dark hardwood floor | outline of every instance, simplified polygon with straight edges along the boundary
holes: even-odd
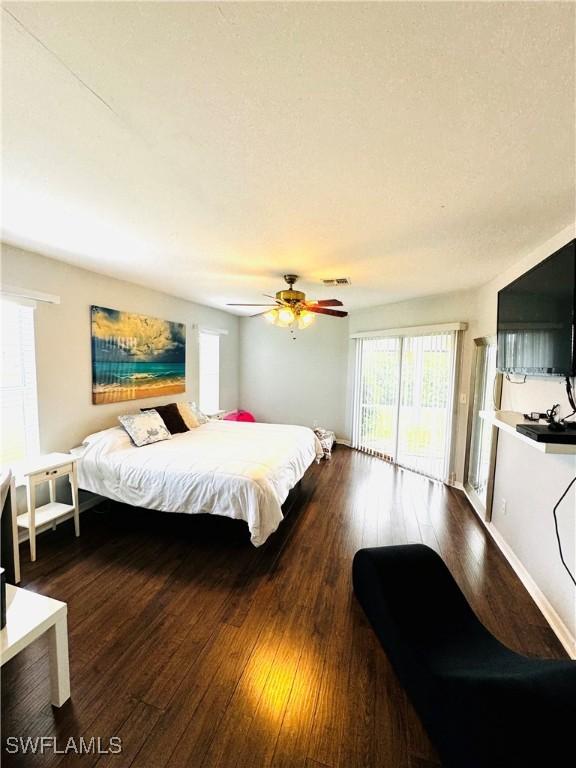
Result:
[[[263,548],[250,545],[245,524],[221,519],[146,512],[112,504],[82,515],[82,538],[75,540],[69,523],[39,538],[37,563],[28,562],[23,545],[23,586],[68,602],[72,699],[58,711],[50,706],[47,647],[41,638],[2,669],[2,739],[12,736],[56,736],[61,750],[70,736],[101,737],[103,747],[111,736],[121,736],[123,749],[120,755],[3,755],[4,766],[112,766],[118,768],[207,768],[232,766],[290,768],[431,768],[439,762],[351,591],[351,560],[360,547],[421,541],[440,551],[483,622],[507,645],[524,653],[559,658],[566,656],[541,614],[476,518],[462,493],[349,449],[338,446],[331,462],[312,467],[288,503],[289,517]]]

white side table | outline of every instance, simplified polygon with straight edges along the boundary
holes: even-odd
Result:
[[[6,625],[0,632],[0,660],[3,665],[45,632],[48,632],[51,688],[51,698],[53,706],[60,707],[70,698],[70,689],[67,620],[67,607],[66,603],[11,585],[6,585]]]
[[[36,561],[36,528],[51,523],[54,528],[58,520],[72,512],[74,517],[75,531],[76,536],[80,535],[79,520],[79,507],[76,458],[72,454],[58,453],[49,453],[12,467],[16,479],[15,486],[26,486],[27,498],[27,513],[17,516],[18,526],[28,529],[29,535],[31,560]],[[56,480],[67,475],[71,486],[72,504],[61,503],[56,500]],[[36,508],[36,490],[39,485],[47,482],[49,486],[49,503]]]

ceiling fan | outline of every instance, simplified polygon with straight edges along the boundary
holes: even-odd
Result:
[[[261,307],[271,308],[257,313],[265,315],[265,319],[277,326],[304,329],[313,322],[315,313],[337,317],[346,317],[348,312],[329,308],[344,306],[339,299],[313,300],[306,300],[306,293],[293,289],[294,285],[298,279],[298,275],[286,274],[284,279],[288,285],[288,289],[278,291],[275,296],[264,294],[267,298],[273,299],[274,304],[228,304],[228,306]]]

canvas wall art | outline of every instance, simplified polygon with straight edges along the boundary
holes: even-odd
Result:
[[[100,404],[183,393],[185,389],[185,325],[156,318],[97,306],[91,306],[92,359],[92,399],[94,404]]]

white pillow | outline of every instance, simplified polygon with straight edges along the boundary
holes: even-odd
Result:
[[[188,402],[178,402],[177,404],[178,410],[185,424],[189,430],[193,429],[199,426],[200,422],[198,420],[196,413]]]
[[[195,402],[189,403],[189,404],[197,420],[200,425],[208,423],[209,419],[207,415],[206,415],[197,407]]]
[[[116,426],[87,436],[82,443],[82,447],[86,446],[90,447],[98,445],[98,449],[107,453],[134,447],[133,443],[129,435],[122,426]]]
[[[119,416],[118,419],[137,447],[152,444],[164,440],[171,439],[171,435],[160,415],[155,409],[138,414]]]

